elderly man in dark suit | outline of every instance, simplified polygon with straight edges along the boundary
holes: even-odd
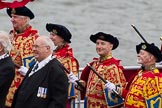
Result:
[[[7,33],[3,31],[0,31],[0,108],[5,108],[5,104],[6,96],[8,92],[8,90],[11,84],[15,74],[14,73],[15,69],[14,64],[10,56],[9,57],[9,53],[12,47],[9,37]]]
[[[37,61],[35,65],[29,69],[22,83],[16,92],[15,96],[13,101],[12,108],[65,108],[66,100],[67,102],[68,84],[68,80],[66,75],[64,71],[61,67],[62,65],[57,59],[52,56],[52,54],[54,47],[52,40],[49,37],[45,36],[41,36],[37,38],[33,45],[33,47],[34,55]]]

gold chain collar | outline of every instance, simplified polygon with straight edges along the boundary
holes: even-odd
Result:
[[[112,58],[112,54],[113,53],[109,54],[103,57],[102,58],[101,56],[99,61],[101,62],[108,59]]]

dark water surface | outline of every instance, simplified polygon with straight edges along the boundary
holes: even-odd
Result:
[[[131,23],[135,25],[148,42],[154,42],[159,48],[161,43],[160,38],[162,35],[162,0],[36,0],[27,4],[27,6],[31,8],[35,14],[36,18],[30,22],[34,28],[38,29],[40,34],[49,35],[45,28],[45,25],[47,22],[63,24],[70,30],[73,36],[72,39],[71,48],[73,46],[74,54],[79,61],[81,68],[85,66],[87,62],[91,61],[93,57],[98,57],[95,50],[95,44],[90,41],[89,38],[90,35],[100,31],[106,32],[118,37],[120,42],[120,46],[113,52],[114,57],[122,60],[122,65],[137,65],[136,58],[135,45],[143,41],[137,34],[131,26]],[[10,22],[10,18],[7,16],[5,8],[0,11],[0,23],[1,21],[0,30],[9,31],[12,27]]]

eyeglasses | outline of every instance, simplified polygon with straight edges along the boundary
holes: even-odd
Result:
[[[47,47],[47,45],[40,46],[36,45],[33,45],[32,48],[39,49],[37,48]]]

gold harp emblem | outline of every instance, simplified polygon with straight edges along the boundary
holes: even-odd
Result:
[[[16,12],[15,8],[14,10],[13,8],[11,11],[11,14],[15,14]]]
[[[105,39],[105,37],[101,35],[99,38],[101,39]]]
[[[57,30],[53,29],[52,32],[57,35],[58,31],[57,33]]]
[[[147,48],[145,44],[141,46],[142,49],[146,49]]]

